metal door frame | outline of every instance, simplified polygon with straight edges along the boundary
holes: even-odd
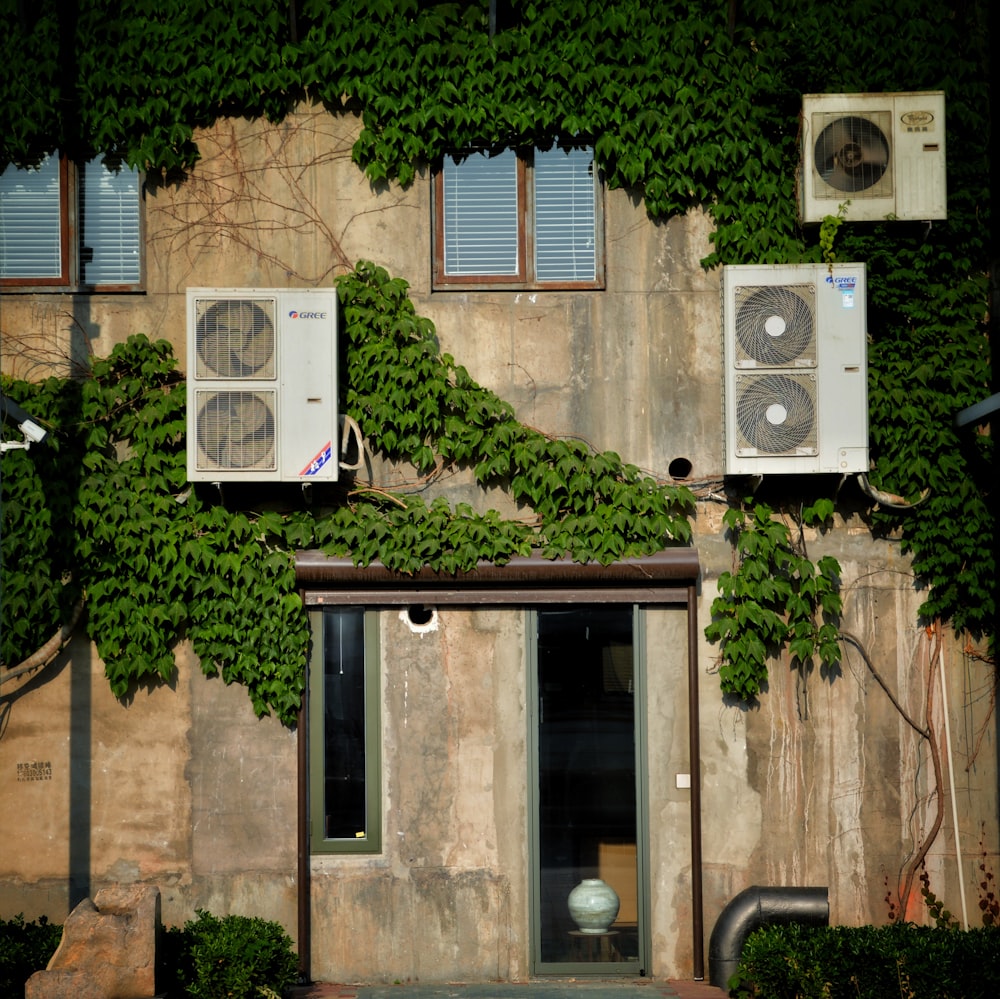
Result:
[[[637,961],[541,962],[541,897],[538,726],[539,722],[538,659],[538,616],[543,607],[528,608],[525,633],[527,640],[527,695],[528,794],[529,924],[529,973],[534,976],[643,976],[648,973],[652,952],[648,764],[645,617],[640,604],[632,604],[632,645],[634,688],[633,718],[635,751],[637,917],[638,921],[638,957]]]

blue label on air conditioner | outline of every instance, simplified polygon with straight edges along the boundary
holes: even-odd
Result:
[[[317,474],[332,458],[332,442],[328,442],[324,447],[299,474],[302,476],[309,476]]]

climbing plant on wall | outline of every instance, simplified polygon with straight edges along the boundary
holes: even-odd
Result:
[[[406,0],[213,0],[78,0],[0,1],[0,164],[29,165],[57,149],[78,158],[99,155],[143,168],[153,184],[198,169],[198,130],[228,116],[281,120],[302,101],[360,116],[364,125],[352,155],[374,184],[405,184],[447,152],[475,146],[544,145],[571,134],[591,141],[606,185],[640,195],[651,218],[660,221],[700,206],[716,224],[706,264],[819,260],[824,249],[795,219],[798,119],[802,93],[943,89],[947,95],[949,215],[945,223],[844,224],[836,229],[837,259],[865,261],[868,271],[871,481],[920,505],[904,513],[876,508],[868,514],[873,532],[898,535],[929,595],[923,611],[977,635],[993,633],[992,438],[954,429],[953,414],[989,394],[990,364],[986,322],[989,215],[986,3],[907,0],[877,10],[866,0],[779,5],[770,0],[607,0],[511,0],[492,23],[487,0],[437,4]],[[179,480],[180,425],[177,377],[159,345],[123,347],[78,387],[44,384],[31,399],[67,434],[59,460],[81,457],[79,494],[52,492],[46,516],[74,532],[74,545],[46,543],[48,526],[30,520],[17,490],[57,478],[44,453],[4,457],[5,517],[39,556],[35,582],[71,579],[40,598],[50,619],[87,582],[90,629],[115,635],[101,647],[116,685],[169,671],[171,643],[187,628],[207,663],[248,684],[258,710],[292,711],[304,625],[287,587],[290,549],[314,543],[409,570],[422,563],[450,569],[540,546],[547,554],[606,560],[652,550],[668,538],[685,539],[691,496],[654,482],[618,459],[531,432],[451,359],[436,355],[426,321],[412,313],[402,284],[366,264],[341,285],[354,353],[347,398],[379,449],[428,470],[437,459],[470,463],[482,482],[504,482],[536,515],[528,524],[403,497],[353,496],[323,520],[307,514],[248,516],[204,508]],[[728,521],[741,558],[714,611],[719,622],[736,619],[742,599],[761,597],[744,544],[752,536],[777,560],[785,548],[751,505]],[[259,649],[287,629],[289,673],[258,671],[232,638],[262,606]],[[129,553],[139,568],[134,603],[94,611],[95,597],[125,584]],[[6,662],[37,622],[4,585],[14,621]],[[137,472],[158,487],[118,511],[109,500]],[[134,609],[152,651],[140,664],[138,638],[124,636],[123,623]],[[240,573],[255,596],[245,605],[226,593],[225,574]],[[803,606],[790,599],[772,609],[790,626]],[[185,575],[184,561],[207,571],[194,582]],[[422,373],[419,392],[405,377],[417,365]],[[735,675],[761,675],[750,658]],[[385,329],[380,310],[398,319],[398,330]],[[390,342],[401,364],[376,352]],[[147,539],[165,530],[162,551]],[[816,631],[816,652],[831,651]],[[142,443],[153,425],[163,437]]]
[[[719,675],[722,692],[751,703],[757,698],[766,680],[768,661],[787,647],[791,661],[810,665],[817,656],[825,668],[840,661],[838,624],[842,605],[839,589],[839,564],[829,555],[813,564],[786,524],[775,517],[773,509],[764,502],[729,508],[723,520],[734,538],[738,568],[720,575],[712,622],[706,627],[706,637],[721,644]],[[802,512],[802,522],[821,527],[833,514],[834,503],[823,498]]]
[[[50,379],[41,384],[9,383],[6,388],[53,430],[45,445],[4,456],[2,541],[4,574],[2,662],[14,666],[57,626],[70,607],[85,594],[89,628],[117,697],[138,685],[173,676],[175,643],[187,636],[207,673],[245,685],[259,714],[273,712],[288,723],[295,718],[302,690],[308,629],[294,581],[294,551],[308,547],[409,573],[425,566],[444,572],[470,570],[482,559],[501,564],[539,548],[547,557],[606,562],[660,551],[669,541],[688,542],[694,498],[685,487],[660,484],[611,453],[593,453],[578,443],[554,440],[517,422],[509,406],[480,386],[452,358],[437,351],[432,323],[416,314],[404,282],[364,262],[339,282],[348,351],[345,409],[356,417],[368,442],[394,459],[428,469],[443,461],[468,463],[482,483],[502,482],[534,513],[525,520],[506,520],[462,506],[362,488],[319,510],[244,512],[205,500],[186,483],[184,386],[168,344],[137,336],[120,345],[83,380]]]

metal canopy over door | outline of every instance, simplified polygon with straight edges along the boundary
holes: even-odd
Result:
[[[532,614],[532,765],[532,971],[536,974],[642,974],[648,966],[649,941],[646,865],[644,753],[642,676],[637,609],[628,604],[540,608]],[[618,913],[607,926],[580,925],[571,914],[568,895],[587,878],[611,885],[618,897]]]

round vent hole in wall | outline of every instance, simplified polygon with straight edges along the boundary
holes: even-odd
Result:
[[[423,634],[437,630],[438,624],[437,608],[414,604],[400,611],[399,617],[410,629],[412,633]]]
[[[682,457],[676,457],[668,464],[668,473],[672,479],[685,479],[690,476],[692,469],[692,463],[689,459]]]

